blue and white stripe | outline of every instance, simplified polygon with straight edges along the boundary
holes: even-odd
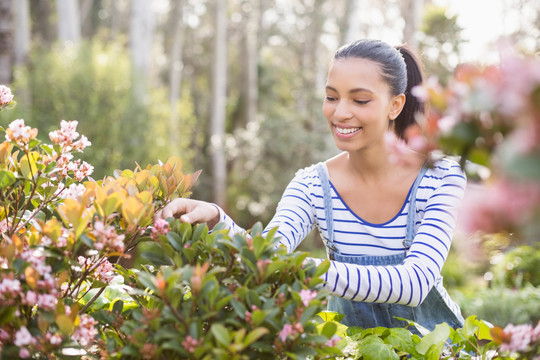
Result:
[[[440,159],[424,176],[417,191],[415,222],[417,227],[415,238],[403,263],[395,266],[366,266],[343,263],[334,261],[325,277],[326,282],[325,287],[331,290],[334,295],[359,301],[397,303],[412,306],[418,306],[434,285],[453,312],[459,313],[459,307],[452,302],[442,284],[441,270],[449,251],[456,222],[457,209],[463,196],[466,184],[466,178],[458,163],[448,159]],[[324,241],[328,239],[321,182],[314,165],[297,172],[285,191],[274,216],[264,232],[277,226],[281,242],[291,253],[316,226],[319,230]],[[332,185],[332,202],[334,222],[334,242],[341,255],[370,255],[381,256],[402,253],[409,205],[408,198],[393,219],[381,224],[374,224],[362,219],[350,210]],[[221,218],[233,233],[244,232],[221,210]],[[323,259],[314,259],[317,264]]]

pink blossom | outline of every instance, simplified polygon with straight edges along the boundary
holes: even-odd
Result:
[[[39,294],[37,300],[37,305],[41,308],[48,310],[51,310],[55,308],[57,304],[58,300],[55,295],[47,294]]]
[[[27,144],[30,139],[34,138],[37,134],[37,129],[33,129],[25,124],[23,119],[17,119],[10,123],[8,128],[6,129],[6,133],[5,138],[9,141],[14,141],[20,144]]]
[[[481,231],[489,233],[495,233],[504,230],[508,230],[520,226],[530,220],[537,208],[540,201],[540,186],[534,183],[520,182],[511,182],[505,179],[501,179],[496,182],[481,187],[475,186],[468,186],[463,203],[463,208],[460,217],[460,226],[467,232]]]
[[[0,339],[1,341],[5,341],[9,339],[10,339],[10,334],[4,329],[0,329]]]
[[[70,186],[60,193],[59,197],[63,199],[71,198],[72,199],[77,199],[81,197],[84,193],[86,189],[84,185],[75,183],[70,185]]]
[[[385,145],[389,155],[389,161],[395,164],[402,163],[406,163],[408,160],[408,154],[410,154],[411,150],[405,141],[399,138],[392,132],[389,131],[385,133],[384,139]]]
[[[13,98],[13,96],[10,88],[4,85],[0,85],[0,108],[7,105],[12,102]]]
[[[95,273],[96,279],[105,283],[110,283],[114,277],[114,268],[112,264],[106,259],[105,258],[95,270]]]
[[[342,338],[337,335],[333,335],[325,344],[325,346],[331,347],[335,347],[341,340],[341,339]]]
[[[92,317],[86,314],[80,315],[80,320],[79,325],[76,329],[72,336],[74,340],[79,342],[80,345],[84,347],[89,345],[94,339],[98,332],[95,326],[97,323]]]
[[[15,337],[14,344],[19,347],[25,346],[31,344],[33,341],[33,337],[25,326],[23,326],[16,332]]]
[[[60,345],[62,342],[62,337],[60,335],[56,334],[55,334],[51,336],[50,337],[49,341],[52,345],[56,346]]]
[[[198,346],[202,345],[203,341],[203,339],[196,340],[196,339],[188,335],[182,343],[182,345],[188,352],[193,353]]]
[[[28,291],[26,294],[24,303],[32,306],[36,304],[37,302],[38,297],[36,293],[33,291]]]
[[[19,357],[25,359],[30,357],[31,355],[30,351],[28,349],[24,348],[20,348],[19,351]]]
[[[313,291],[305,289],[301,289],[299,293],[301,299],[304,306],[306,307],[309,305],[310,301],[314,299],[317,295],[317,291],[313,290]]]
[[[169,224],[166,220],[161,218],[157,218],[154,222],[154,226],[151,229],[151,238],[155,240],[157,239],[159,235],[166,235],[170,229]]]
[[[278,335],[279,339],[280,337],[281,342],[285,343],[288,337],[292,335],[294,335],[295,332],[291,324],[285,324],[282,329]]]
[[[4,298],[7,296],[11,298],[19,296],[19,295],[21,291],[21,285],[19,280],[15,279],[4,278],[0,283],[0,298]]]
[[[116,230],[113,226],[107,225],[100,221],[96,221],[94,224],[94,228],[93,233],[96,239],[95,245],[94,245],[97,250],[101,250],[111,252],[123,252],[124,248],[124,243],[125,235],[121,234],[122,235],[117,234]]]
[[[514,352],[523,351],[527,350],[529,346],[533,341],[533,334],[536,332],[530,324],[526,324],[514,326],[513,324],[509,324],[502,330],[506,335],[510,337],[509,342],[503,342],[501,345],[500,350],[504,352]]]

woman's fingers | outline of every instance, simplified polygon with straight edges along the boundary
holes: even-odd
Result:
[[[219,219],[219,212],[217,207],[209,203],[197,200],[180,198],[174,200],[166,206],[163,210],[156,214],[156,216],[166,219],[170,217],[180,218],[181,221],[192,224],[195,223],[216,223]]]

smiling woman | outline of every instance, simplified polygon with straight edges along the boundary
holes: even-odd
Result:
[[[424,111],[424,105],[411,95],[410,89],[422,82],[421,68],[414,55],[404,47],[393,47],[378,40],[360,40],[338,49],[329,68],[323,111],[337,146],[342,153],[324,162],[299,170],[285,191],[273,218],[264,233],[276,228],[282,245],[292,253],[313,228],[317,227],[326,246],[332,265],[324,277],[325,285],[333,294],[329,302],[329,309],[345,314],[344,323],[349,326],[373,327],[377,326],[394,327],[405,325],[398,317],[413,320],[432,331],[437,323],[445,322],[454,327],[462,326],[463,320],[459,308],[450,298],[442,285],[441,269],[448,254],[456,221],[456,210],[465,189],[466,179],[459,165],[447,159],[438,160],[429,170],[425,165],[425,156],[407,149],[401,155],[403,161],[395,163],[392,151],[385,143],[388,130],[403,140],[408,129],[416,124],[415,115]],[[176,199],[163,210],[161,217],[177,216],[184,222],[207,222],[211,226],[220,221],[225,223],[232,233],[243,232],[221,209],[213,204],[187,199]],[[317,264],[324,260],[312,259]]]

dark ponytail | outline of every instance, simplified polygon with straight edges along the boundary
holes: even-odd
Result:
[[[422,71],[420,63],[412,51],[405,46],[399,46],[395,48],[384,42],[377,40],[363,39],[344,46],[337,50],[334,56],[334,60],[345,58],[361,58],[373,61],[379,64],[381,68],[381,76],[387,83],[393,96],[396,96],[402,93],[406,95],[406,102],[403,109],[399,115],[394,121],[394,131],[397,136],[404,139],[406,130],[409,126],[416,124],[415,116],[419,113],[424,114],[426,106],[410,93],[413,87],[422,83],[423,79]]]
[[[396,47],[405,61],[407,72],[407,85],[405,93],[406,97],[406,102],[400,114],[396,117],[395,121],[394,130],[397,136],[401,138],[405,138],[405,132],[408,127],[417,123],[415,118],[419,115],[425,115],[425,103],[421,101],[411,93],[411,89],[416,86],[422,84],[424,78],[420,61],[410,49],[404,45],[401,45]]]

